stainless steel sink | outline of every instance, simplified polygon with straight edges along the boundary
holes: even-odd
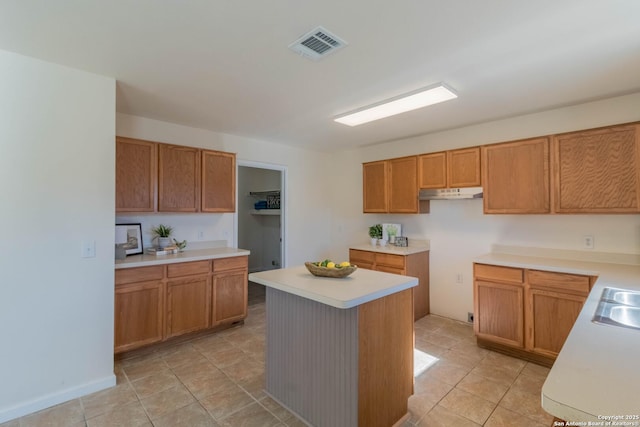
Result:
[[[598,323],[640,330],[640,292],[622,289],[612,288],[604,288],[603,292],[592,321]]]

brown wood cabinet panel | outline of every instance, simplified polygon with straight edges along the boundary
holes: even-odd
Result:
[[[239,269],[248,269],[248,256],[241,256],[237,257],[222,258],[213,260],[213,271],[216,272]]]
[[[385,253],[376,253],[375,259],[377,266],[385,266],[394,267],[401,270],[405,270],[406,256],[402,255],[397,255]]]
[[[591,276],[578,275],[544,271],[532,270],[528,270],[528,277],[527,282],[531,287],[547,289],[558,292],[567,293],[572,293],[585,296],[590,292]]]
[[[158,195],[158,211],[165,212],[198,212],[200,207],[200,150],[191,147],[162,144],[158,144],[159,150]]]
[[[375,269],[377,271],[401,275],[406,275],[406,272],[404,268],[400,268],[388,266],[386,265],[376,264]]]
[[[217,325],[223,323],[228,323],[241,320],[245,318],[247,314],[247,296],[248,270],[231,270],[220,273],[213,274],[213,285],[212,289],[213,297],[212,320],[212,325]]]
[[[373,252],[350,249],[349,254],[349,261],[353,264],[358,266],[358,268],[374,269],[375,255]]]
[[[447,182],[449,188],[472,187],[481,186],[481,176],[480,147],[473,147],[471,148],[447,151]]]
[[[211,261],[207,260],[202,261],[183,262],[172,264],[167,264],[167,277],[172,278],[191,275],[199,275],[208,274],[210,271],[210,267]]]
[[[115,290],[115,302],[114,351],[117,353],[163,340],[164,284],[159,281],[153,281],[117,286]]]
[[[484,199],[484,212],[491,214],[517,214],[550,213],[549,154],[549,141],[547,137],[528,140],[484,146],[482,148],[482,166]]]
[[[120,269],[115,270],[115,285],[134,283],[137,282],[157,280],[161,280],[164,275],[164,265],[157,265],[159,266],[140,267],[136,268]]]
[[[154,212],[156,205],[156,191],[157,161],[156,144],[152,142],[120,137],[116,137],[116,212]]]
[[[447,152],[438,152],[436,153],[431,153],[418,156],[418,166],[419,188],[424,189],[442,189],[447,187]]]
[[[477,337],[487,339],[505,345],[524,349],[524,286],[492,282],[481,280],[474,280],[474,327]]]
[[[390,213],[418,213],[418,196],[417,173],[417,156],[408,157],[388,160],[389,169],[388,173],[389,185],[389,202],[388,207]]]
[[[388,200],[387,177],[387,163],[383,161],[363,163],[363,213],[384,213],[388,212]]]
[[[202,150],[201,154],[202,158],[202,179],[201,212],[235,212],[236,157],[235,154],[216,151]]]
[[[408,412],[408,400],[413,392],[413,318],[406,308],[412,305],[412,293],[408,290],[369,302],[358,307],[358,403],[358,426],[384,427],[393,425]],[[372,372],[384,372],[384,375],[371,375]],[[391,347],[394,351],[388,351]]]
[[[640,211],[640,125],[629,125],[558,135],[554,137],[553,142],[555,191],[554,210],[560,213],[620,213]]]
[[[509,282],[519,284],[524,282],[524,269],[483,264],[474,264],[474,276],[477,278],[501,282]]]
[[[211,294],[211,289],[209,275],[205,275],[185,279],[171,280],[167,282],[167,338],[207,328],[210,322]]]
[[[573,295],[537,289],[530,289],[528,293],[529,308],[528,313],[528,322],[529,328],[527,348],[533,352],[554,358],[558,355],[576,320],[586,300],[586,296]]]

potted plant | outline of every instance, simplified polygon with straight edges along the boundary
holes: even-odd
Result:
[[[369,235],[371,239],[371,244],[372,246],[376,246],[376,244],[377,240],[382,238],[382,225],[380,224],[375,224],[377,225],[370,226],[369,229]]]
[[[170,237],[173,230],[171,226],[161,224],[151,229],[151,230],[155,237],[158,241],[158,247],[162,248],[167,247],[171,245],[171,241]]]

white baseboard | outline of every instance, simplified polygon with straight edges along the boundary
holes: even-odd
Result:
[[[112,387],[116,385],[116,378],[113,373],[105,378],[63,390],[43,396],[34,399],[8,408],[0,408],[0,424],[59,404],[102,390]]]

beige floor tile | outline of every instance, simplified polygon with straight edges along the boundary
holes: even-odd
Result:
[[[477,356],[483,358],[487,356],[490,352],[490,351],[477,346],[475,339],[469,340],[461,340],[450,349],[454,351],[460,352],[466,354]]]
[[[255,402],[253,398],[238,386],[234,386],[231,388],[226,388],[218,391],[199,401],[202,405],[217,421]]]
[[[191,365],[200,362],[206,361],[206,358],[198,351],[190,345],[185,345],[184,347],[180,347],[174,351],[170,353],[163,356],[163,359],[171,369],[183,365]]]
[[[440,357],[443,359],[465,368],[471,370],[480,364],[484,357],[476,354],[472,354],[466,353],[452,349],[448,351]]]
[[[153,422],[154,427],[218,427],[219,425],[205,409],[197,402],[179,409],[163,416]]]
[[[432,343],[424,340],[421,338],[416,337],[415,342],[415,348],[423,352],[432,356],[440,358],[445,356],[449,351],[449,349]]]
[[[511,427],[516,426],[539,427],[549,427],[550,424],[542,424],[532,419],[527,418],[517,413],[502,407],[498,405],[484,425],[484,427]]]
[[[484,361],[491,364],[520,373],[524,367],[527,363],[526,361],[512,357],[508,356],[495,352],[491,352],[485,357]]]
[[[180,385],[179,379],[170,371],[161,371],[160,373],[147,376],[135,381],[131,382],[133,388],[140,399],[142,399],[158,392]]]
[[[157,393],[140,400],[150,418],[153,421],[167,414],[190,404],[196,400],[189,391],[181,384],[177,386]]]
[[[454,386],[468,374],[470,370],[443,359],[441,359],[421,375],[427,378],[432,378]]]
[[[159,357],[156,357],[152,359],[146,359],[137,363],[129,365],[125,365],[124,368],[125,374],[131,382],[149,375],[156,374],[164,370],[169,370],[168,366],[163,359]]]
[[[455,387],[451,392],[446,395],[440,402],[439,405],[478,424],[482,425],[487,419],[493,411],[497,404],[489,401]]]
[[[263,407],[256,402],[218,421],[222,426],[229,427],[272,427],[282,423]]]
[[[65,427],[79,425],[84,425],[85,420],[80,399],[74,399],[74,400],[49,408],[21,418],[20,422],[21,427],[40,427],[44,426],[51,427]]]
[[[472,339],[475,335],[471,324],[456,323],[444,326],[438,330],[438,333],[454,338],[457,340],[468,339]]]
[[[408,408],[410,415],[409,422],[415,424],[434,407],[439,399],[436,400],[432,399],[430,395],[426,394],[415,394],[410,396],[408,402]]]
[[[224,350],[213,353],[209,353],[203,352],[206,357],[219,368],[223,368],[226,366],[236,363],[240,359],[246,357],[246,354],[240,349],[235,347],[231,347]]]
[[[109,411],[115,407],[139,400],[138,399],[135,392],[128,383],[118,385],[115,387],[85,396],[81,398],[84,411],[85,418],[89,419],[101,414]]]
[[[502,407],[518,413],[537,422],[550,425],[554,418],[541,408],[540,394],[529,393],[518,389],[510,389],[498,405]]]
[[[514,382],[518,375],[518,372],[508,368],[496,365],[493,363],[488,363],[485,358],[475,368],[471,370],[471,373],[487,378],[494,381],[503,383],[510,386]]]
[[[194,396],[196,399],[201,400],[221,390],[235,388],[236,384],[223,373],[220,370],[215,372],[205,372],[201,374],[188,377],[182,379],[182,382]]]
[[[187,364],[178,366],[171,369],[171,370],[177,377],[181,379],[203,374],[203,373],[214,372],[219,372],[219,370],[212,362],[207,359],[204,359],[199,361],[192,364]]]
[[[238,382],[239,381],[257,376],[265,372],[265,364],[246,356],[233,363],[221,368],[222,371],[234,381]]]
[[[87,423],[87,427],[114,427],[118,426],[127,427],[134,427],[148,425],[150,421],[146,414],[144,409],[138,400],[126,404],[114,407],[109,411],[92,418],[88,418]]]
[[[265,397],[259,400],[259,404],[261,405],[282,422],[286,422],[291,419],[295,417],[292,413],[269,396],[265,396]]]
[[[515,389],[534,394],[539,394],[545,381],[546,377],[538,375],[528,375],[522,374],[517,377],[512,386],[512,389]]]
[[[525,366],[522,371],[522,374],[531,375],[537,375],[542,376],[546,378],[549,374],[550,368],[535,364],[535,363],[528,362]]]
[[[15,420],[10,421],[0,424],[0,427],[20,427],[20,421],[19,419],[15,419]]]
[[[116,362],[124,368],[129,367],[155,359],[160,359],[160,354],[156,351],[150,351],[143,353],[134,355],[130,355],[125,358],[120,359]]]
[[[456,387],[462,390],[489,401],[497,404],[505,394],[509,388],[507,384],[500,382],[496,382],[486,378],[470,373],[458,383]]]
[[[416,425],[420,427],[477,427],[480,425],[454,413],[439,405],[436,405],[433,409],[422,418]]]
[[[438,402],[452,390],[454,386],[430,377],[422,376],[416,378],[414,384],[414,394],[421,395],[426,399],[434,403],[434,404]]]
[[[455,338],[441,333],[439,329],[438,331],[431,332],[421,335],[420,339],[444,348],[449,349],[459,342],[460,340],[459,338]]]
[[[224,335],[224,339],[237,347],[244,343],[250,342],[256,339],[256,335],[251,332],[246,328],[242,327],[242,328],[234,330],[228,334]]]
[[[264,373],[252,377],[243,379],[237,382],[240,387],[241,387],[255,399],[258,400],[263,398],[266,394],[264,390],[265,388],[265,377]]]

